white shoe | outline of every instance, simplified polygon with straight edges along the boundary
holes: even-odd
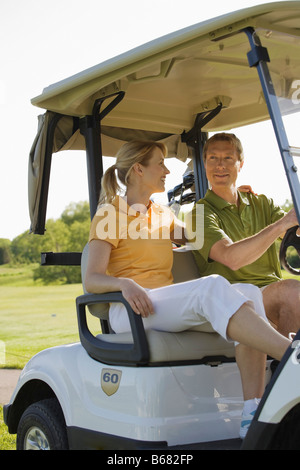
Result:
[[[256,411],[256,409],[251,412],[252,413],[246,414],[242,413],[242,418],[239,435],[241,439],[244,439],[246,435],[251,424],[251,423]]]

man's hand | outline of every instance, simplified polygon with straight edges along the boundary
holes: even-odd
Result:
[[[287,230],[292,227],[296,226],[300,225],[299,224],[296,213],[294,208],[292,208],[281,220],[285,223],[287,227],[286,230]],[[300,227],[299,227],[296,232],[296,236],[300,236]]]

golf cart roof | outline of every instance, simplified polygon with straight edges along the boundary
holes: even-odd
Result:
[[[268,119],[269,115],[255,68],[249,68],[246,52],[250,49],[245,33],[233,34],[247,27],[253,27],[258,34],[262,43],[268,50],[271,60],[270,69],[272,73],[275,87],[281,87],[281,94],[291,93],[291,83],[300,77],[300,56],[299,52],[300,20],[300,1],[284,1],[255,6],[199,23],[150,42],[45,88],[42,94],[31,101],[33,105],[68,116],[80,117],[92,114],[94,104],[96,100],[120,91],[125,92],[125,97],[101,122],[107,134],[123,140],[121,133],[128,129],[177,135],[192,128],[196,114],[215,108],[221,101],[224,109],[202,130],[213,131],[228,129]]]
[[[225,130],[269,119],[270,94],[276,97],[287,113],[298,111],[300,99],[293,100],[296,85],[297,97],[300,81],[300,1],[286,1],[266,4],[241,10],[194,25],[150,42],[45,88],[42,94],[32,100],[32,104],[46,110],[39,118],[38,132],[30,151],[28,181],[31,230],[35,233],[44,233],[47,202],[52,154],[64,150],[86,150],[91,217],[95,213],[99,196],[103,169],[101,156],[114,156],[124,142],[139,139],[160,141],[168,145],[168,157],[175,157],[183,161],[192,158],[195,177],[196,194],[199,199],[204,194],[207,183],[200,157],[202,141],[207,132]],[[293,199],[300,217],[300,191],[295,166],[289,164],[288,177]],[[269,78],[263,88],[257,68],[268,62]],[[284,151],[290,146],[280,136],[280,149]],[[279,121],[275,126],[282,133],[282,126]]]

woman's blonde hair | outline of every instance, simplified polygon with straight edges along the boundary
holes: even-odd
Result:
[[[203,157],[204,163],[206,160],[206,155],[210,144],[220,141],[226,141],[232,144],[236,151],[241,162],[244,160],[243,148],[241,143],[239,139],[237,138],[235,134],[222,132],[223,133],[218,133],[213,135],[212,137],[207,140],[204,146],[203,151]]]
[[[116,163],[107,169],[102,178],[101,192],[99,200],[99,204],[107,203],[111,203],[117,194],[121,193],[122,190],[118,182],[117,177],[122,184],[127,187],[129,181],[129,177],[133,166],[137,163],[147,166],[155,148],[160,148],[165,158],[167,155],[167,147],[162,143],[150,141],[130,141],[132,142],[125,143],[119,150],[116,155]]]

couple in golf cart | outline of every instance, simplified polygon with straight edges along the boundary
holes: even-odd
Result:
[[[244,405],[240,434],[244,438],[264,390],[266,353],[279,361],[291,343],[288,333],[299,328],[299,319],[294,312],[299,292],[298,281],[281,281],[277,257],[273,243],[286,230],[298,224],[294,210],[285,215],[281,210],[273,206],[267,198],[237,191],[235,184],[237,176],[243,164],[243,155],[240,141],[231,134],[218,134],[207,141],[204,151],[204,161],[206,172],[211,188],[203,199],[193,208],[194,227],[203,221],[196,220],[198,204],[204,204],[204,238],[202,250],[194,250],[201,278],[173,285],[171,272],[173,261],[172,242],[183,245],[190,240],[191,227],[185,228],[168,209],[151,201],[151,194],[165,191],[165,180],[169,172],[165,162],[167,151],[165,145],[157,142],[135,141],[127,143],[117,152],[116,163],[107,170],[103,177],[99,208],[92,221],[89,243],[89,252],[85,283],[87,291],[93,293],[120,291],[137,315],[141,315],[145,328],[173,332],[203,328],[208,322],[224,339],[235,342],[236,360],[240,371],[243,389]],[[124,304],[117,303],[110,306],[110,325],[116,333],[131,331]],[[126,187],[126,194],[121,197],[118,180]],[[293,308],[283,308],[282,302],[289,302]],[[252,227],[256,234],[249,232]]]

